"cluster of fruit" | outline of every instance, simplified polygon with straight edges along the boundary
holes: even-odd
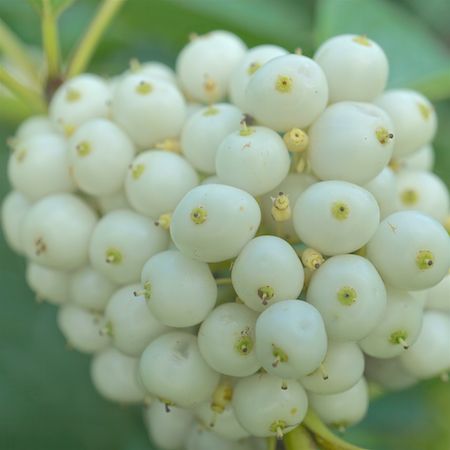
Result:
[[[133,63],[127,72],[108,80],[87,73],[66,81],[52,97],[48,117],[32,117],[21,124],[12,140],[8,174],[13,190],[4,200],[2,214],[4,233],[11,247],[28,259],[26,279],[38,297],[60,306],[57,323],[71,347],[92,354],[92,381],[101,394],[119,403],[150,402],[144,416],[153,440],[161,449],[249,449],[264,443],[259,437],[283,436],[303,422],[309,406],[325,423],[345,428],[363,419],[369,400],[366,377],[389,389],[401,388],[428,377],[445,376],[450,367],[450,240],[448,235],[449,195],[444,184],[431,172],[436,116],[431,103],[417,91],[385,89],[389,66],[382,48],[364,36],[341,35],[324,42],[312,59],[270,44],[247,49],[239,38],[227,32],[218,31],[192,38],[179,54],[175,72],[160,63]]]

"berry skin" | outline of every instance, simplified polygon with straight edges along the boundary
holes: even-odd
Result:
[[[181,86],[187,97],[195,101],[209,104],[223,100],[227,93],[231,73],[245,54],[246,48],[240,38],[231,33],[224,31],[214,31],[201,36],[195,36],[179,53],[176,63],[176,72]]]
[[[395,131],[395,139],[393,157],[403,157],[413,153],[425,145],[430,144],[436,132],[437,124],[436,114],[432,105],[422,94],[411,90],[403,89],[388,90],[375,100],[375,104],[385,110],[390,117],[393,123]]]
[[[145,349],[140,359],[140,375],[145,388],[152,394],[167,403],[171,402],[180,407],[191,407],[207,400],[213,393],[219,382],[220,375],[208,366],[199,352],[196,336],[183,332],[170,332],[163,335],[151,342],[149,346]]]
[[[187,193],[177,206],[173,214],[170,229],[172,239],[179,250],[187,256],[200,261],[209,262],[219,262],[235,257],[249,240],[255,235],[260,223],[261,215],[259,207],[255,199],[246,192],[230,186],[209,184],[198,186]]]
[[[8,177],[13,187],[28,198],[33,201],[43,198],[51,194],[66,192],[71,192],[75,189],[75,185],[69,170],[69,162],[67,154],[67,143],[63,137],[54,133],[41,133],[22,140],[16,145],[13,153],[8,162]]]
[[[305,128],[311,124],[325,108],[328,100],[328,88],[325,76],[321,68],[312,60],[306,57],[294,54],[290,54],[275,58],[266,63],[253,75],[248,84],[245,93],[245,104],[249,112],[261,125],[271,128],[276,131],[284,132],[296,127]]]
[[[358,184],[365,184],[379,174],[388,163],[391,158],[394,146],[395,136],[395,130],[391,120],[381,108],[368,103],[346,101],[333,104],[324,111],[309,129],[309,145],[308,156],[313,172],[320,178],[324,180],[342,180]]]
[[[278,134],[268,128],[262,127],[246,127],[239,131],[233,132],[220,143],[216,155],[216,172],[220,180],[227,184],[244,190],[255,196],[265,194],[281,183],[289,172],[290,162],[289,154],[283,141]]]
[[[119,284],[127,284],[139,281],[142,267],[146,260],[154,254],[164,250],[168,244],[168,233],[148,218],[129,210],[115,210],[102,217],[93,231],[89,248],[90,261],[93,268],[104,275],[113,282]]]
[[[60,270],[74,270],[86,264],[88,259],[89,240],[97,221],[97,217],[91,208],[76,196],[69,194],[55,194],[46,197],[33,204],[24,217],[21,229],[21,239],[26,256],[37,263]]]
[[[385,87],[388,75],[388,61],[382,48],[373,41],[363,36],[345,34],[333,37],[324,42],[315,53],[314,59],[322,68],[326,76],[329,88],[329,99],[330,103],[349,100],[356,101],[371,101],[381,94]]]
[[[121,190],[126,172],[135,152],[133,144],[126,134],[114,123],[105,119],[93,119],[80,126],[69,141],[69,159],[73,172],[73,176],[79,188],[89,194],[97,196],[113,195]]]
[[[386,283],[399,289],[408,290],[419,290],[429,288],[441,281],[447,273],[450,265],[450,239],[445,229],[435,220],[419,212],[413,211],[401,211],[390,215],[382,221],[367,246],[367,257],[374,265]]]
[[[88,120],[95,118],[108,117],[110,113],[111,96],[109,88],[105,81],[96,75],[88,74],[82,74],[71,79],[59,87],[52,98],[49,109],[49,114],[51,119],[66,136],[71,136],[76,129],[82,124]]]
[[[175,86],[159,79],[137,74],[129,74],[119,81],[113,98],[112,113],[113,120],[123,129],[140,149],[152,148],[155,144],[167,138],[175,138],[181,130],[186,114],[186,106],[184,98]]]

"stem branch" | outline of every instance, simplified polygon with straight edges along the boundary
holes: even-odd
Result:
[[[44,101],[40,95],[26,86],[21,83],[3,67],[0,65],[0,82],[8,89],[18,98],[27,104],[33,112],[37,113],[41,113],[46,111],[46,105]]]
[[[57,18],[53,10],[50,0],[42,0],[42,42],[47,61],[48,79],[51,80],[58,79],[60,74],[60,52],[58,31],[57,22]]]
[[[0,19],[0,48],[9,59],[28,76],[33,83],[38,87],[40,84],[37,67],[35,65],[28,54],[24,45],[11,29],[7,26],[5,22]]]
[[[124,2],[126,0],[104,0],[100,7],[98,9],[96,15],[90,24],[87,30],[75,51],[72,57],[67,70],[67,78],[70,78],[84,71],[88,64],[95,50],[102,35],[109,24]]]

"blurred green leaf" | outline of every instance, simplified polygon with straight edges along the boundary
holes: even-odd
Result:
[[[417,87],[430,95],[432,100],[448,97],[450,93],[450,53],[447,47],[435,37],[431,30],[413,14],[398,3],[390,2],[386,0],[320,0],[318,4],[315,31],[315,40],[318,45],[329,37],[343,33],[351,33],[368,35],[382,46],[386,53],[390,62],[390,73],[389,86],[394,87]]]
[[[75,0],[32,0],[28,0],[38,13],[43,14],[44,4],[47,1],[49,2],[54,15],[57,16],[70,6]]]

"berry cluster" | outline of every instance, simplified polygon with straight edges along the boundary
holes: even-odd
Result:
[[[93,384],[104,397],[122,403],[149,402],[144,418],[153,441],[163,450],[258,449],[264,437],[282,437],[303,422],[309,408],[327,424],[345,428],[363,419],[369,403],[367,378],[389,389],[403,388],[421,379],[446,375],[450,367],[450,283],[449,194],[444,184],[431,172],[436,118],[433,107],[422,94],[409,90],[385,90],[389,66],[382,48],[364,36],[341,35],[324,42],[312,59],[270,44],[247,49],[240,38],[220,30],[192,38],[178,56],[175,73],[163,64],[133,62],[127,72],[108,80],[87,73],[66,81],[51,99],[48,117],[33,117],[22,123],[13,139],[7,174],[14,190],[4,200],[2,211],[4,233],[11,247],[28,259],[26,279],[38,297],[60,306],[57,323],[71,347],[93,355],[91,369]]]

